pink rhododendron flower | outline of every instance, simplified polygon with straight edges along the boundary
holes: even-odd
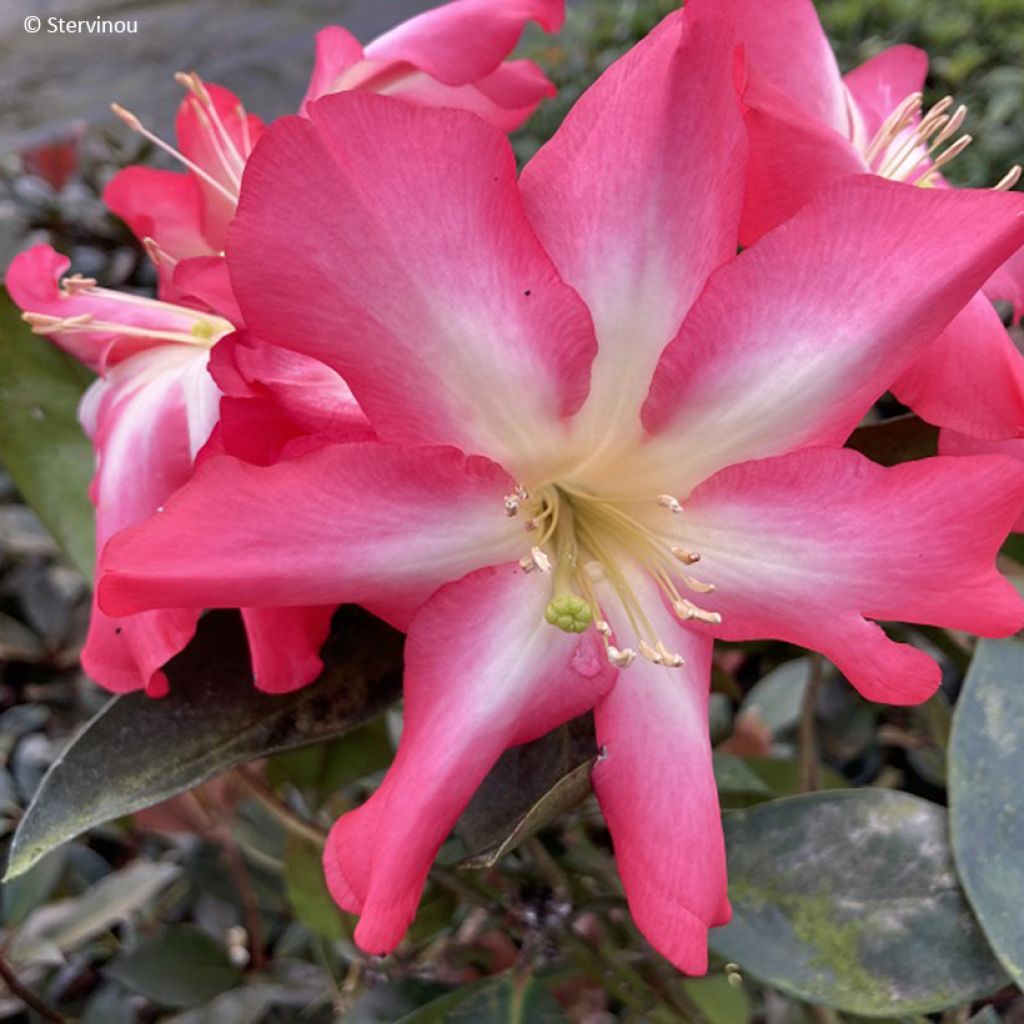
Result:
[[[1024,504],[1024,467],[998,456],[930,459],[885,469],[840,445],[892,379],[949,323],[996,267],[1024,242],[1024,199],[1000,193],[918,189],[865,176],[838,183],[736,257],[746,142],[733,79],[734,39],[709,2],[693,0],[599,79],[517,181],[513,153],[501,132],[462,111],[420,109],[368,94],[331,95],[273,126],[250,160],[227,257],[246,322],[257,335],[323,360],[346,376],[377,439],[324,445],[263,467],[230,456],[208,457],[160,516],[123,531],[106,546],[99,601],[113,615],[166,606],[360,603],[407,630],[404,734],[394,763],[376,794],[334,826],[324,861],[338,904],[361,916],[355,939],[372,954],[394,949],[412,920],[434,854],[500,754],[593,707],[602,756],[592,775],[634,918],[655,947],[686,972],[706,969],[706,930],[729,919],[724,852],[706,729],[712,639],[778,638],[824,652],[867,697],[904,704],[925,699],[939,684],[939,667],[921,650],[889,639],[875,620],[905,620],[1004,636],[1024,623],[1024,603],[994,568],[996,550]]]
[[[231,451],[256,459],[286,456],[288,435],[303,435],[306,448],[321,434],[366,436],[365,421],[346,387],[333,371],[306,356],[260,345],[254,358],[229,319],[212,311],[151,300],[98,287],[94,281],[75,275],[58,284],[70,261],[43,244],[17,256],[7,273],[6,286],[37,333],[43,333],[101,375],[83,397],[79,417],[98,454],[92,494],[96,510],[97,551],[120,529],[150,517],[189,479],[201,450]],[[92,678],[115,693],[141,689],[156,697],[166,692],[167,680],[160,668],[191,640],[201,608],[161,610],[112,619],[94,604],[82,664]],[[317,653],[329,628],[332,607],[243,610],[250,641],[256,685],[275,693],[309,683],[323,669]],[[303,379],[303,394],[278,392],[269,410],[254,372],[263,380]],[[207,369],[214,351],[218,377],[232,396],[220,435],[208,444],[220,414],[221,390]],[[247,412],[247,402],[264,406],[258,423]]]
[[[506,61],[528,21],[534,20],[550,33],[559,30],[564,19],[564,0],[455,0],[402,23],[364,48],[343,27],[328,27],[318,34],[315,66],[301,109],[324,94],[353,90],[394,95],[412,104],[468,109],[506,131],[518,127],[555,88],[532,61]],[[128,125],[187,168],[185,174],[142,166],[129,167],[114,176],[103,196],[109,207],[124,220],[143,243],[160,270],[161,296],[172,300],[182,297],[172,289],[177,262],[196,257],[214,257],[223,251],[228,226],[235,213],[245,162],[266,127],[256,115],[248,114],[236,95],[223,87],[206,83],[194,72],[175,76],[187,92],[176,117],[177,149],[149,130],[136,115],[115,103],[112,108]],[[207,276],[218,273],[216,266],[206,266]]]
[[[746,245],[792,215],[824,187],[846,175],[869,172],[926,187],[947,187],[940,173],[971,140],[960,132],[967,112],[947,98],[925,113],[922,109],[922,92],[927,69],[927,54],[906,44],[891,48],[842,77],[811,0],[778,0],[770,5],[757,0],[722,0],[721,10],[732,18],[747,55],[745,99],[750,148],[741,240]],[[1024,360],[1009,337],[989,298],[1020,299],[1018,262],[1014,261],[980,292],[938,338],[891,383],[894,394],[928,421],[982,438],[1024,437]],[[1011,188],[1021,173],[1017,166],[996,187]]]

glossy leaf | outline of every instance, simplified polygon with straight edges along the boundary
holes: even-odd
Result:
[[[156,701],[138,693],[115,698],[82,729],[49,770],[19,826],[12,845],[7,878],[23,873],[48,851],[96,825],[158,803],[234,767],[286,749],[341,734],[377,714],[400,693],[401,637],[397,632],[356,608],[341,609],[323,654],[327,669],[315,684],[287,695],[264,695],[253,688],[244,633],[237,613],[219,612],[205,616],[193,644],[168,665],[171,695]]]
[[[597,752],[591,716],[585,716],[553,731],[535,742],[507,751],[484,781],[455,827],[455,833],[470,852],[466,864],[476,867],[491,866],[523,840],[563,813],[578,805],[591,791],[589,773]]]
[[[1013,640],[998,641],[980,640],[955,710],[948,765],[950,808],[954,854],[962,883],[979,921],[1000,961],[1018,984],[1024,984],[1024,915],[1020,911],[1024,892],[1024,794],[1021,787],[1024,768],[1024,644]]]
[[[0,459],[21,492],[80,570],[91,578],[94,565],[94,514],[87,494],[93,471],[92,446],[83,433],[76,416],[78,403],[90,379],[88,372],[46,340],[31,333],[5,291],[0,288]]]
[[[903,1015],[936,1011],[986,996],[1005,984],[1005,976],[975,922],[956,879],[948,839],[945,809],[907,794],[878,788],[802,795],[726,815],[725,822],[734,921],[711,934],[712,950],[765,982],[800,999],[867,1016]]]
[[[225,948],[207,933],[192,925],[177,925],[145,938],[134,948],[120,954],[104,967],[104,973],[159,1005],[186,1008],[201,1005],[240,982],[242,972],[230,963]]]
[[[568,1024],[569,1019],[558,1002],[540,983],[529,977],[518,978],[512,974],[451,992],[401,1018],[398,1024]]]
[[[322,847],[302,837],[289,835],[285,855],[285,878],[288,900],[297,917],[314,933],[330,941],[351,938],[354,920],[341,912],[331,897],[325,881],[321,860]]]

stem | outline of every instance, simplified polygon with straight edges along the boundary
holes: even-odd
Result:
[[[296,813],[273,789],[262,777],[248,766],[242,766],[236,769],[236,774],[254,797],[288,830],[314,843],[319,847],[324,847],[327,837],[326,830]]]
[[[53,1008],[39,996],[20,982],[11,966],[4,955],[0,952],[0,975],[9,991],[31,1009],[44,1019],[55,1024],[68,1024],[68,1018],[63,1015]]]
[[[820,788],[821,776],[821,769],[816,731],[816,714],[818,698],[824,674],[824,659],[819,653],[810,653],[810,673],[802,704],[799,731],[800,765],[799,792],[814,792]]]

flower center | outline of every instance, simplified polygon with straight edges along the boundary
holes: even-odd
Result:
[[[115,303],[125,309],[125,320],[104,320],[89,312],[65,317],[28,311],[21,318],[31,326],[34,333],[44,336],[73,333],[112,333],[122,337],[211,348],[218,340],[234,330],[232,324],[223,318],[186,307],[98,287],[94,279],[75,274],[65,278],[60,285],[61,298],[69,300],[84,297]],[[133,322],[142,310],[154,314],[154,318],[166,323],[166,327],[152,327]]]
[[[886,119],[864,149],[863,156],[873,172],[889,179],[906,182],[923,187],[934,187],[942,168],[948,165],[972,143],[972,136],[965,134],[957,136],[967,116],[967,107],[961,104],[950,114],[954,101],[952,97],[945,97],[923,114],[923,96],[919,91],[907,96]],[[1015,164],[994,188],[1003,192],[1012,188],[1021,177],[1021,167]]]
[[[680,587],[693,593],[710,593],[714,588],[682,570],[699,561],[699,553],[672,544],[625,509],[622,502],[605,500],[563,484],[549,484],[532,496],[523,486],[504,499],[508,515],[526,514],[525,528],[533,541],[530,553],[519,561],[524,571],[540,571],[552,576],[552,598],[545,611],[545,621],[567,632],[582,633],[592,625],[601,636],[610,662],[618,667],[627,667],[639,655],[656,664],[674,667],[683,665],[682,657],[668,648],[660,637],[632,583],[636,570],[651,578],[682,621],[694,620],[715,624],[721,622],[720,614],[702,609],[680,593]],[[616,602],[629,624],[636,646],[615,646],[604,606],[608,600]],[[665,515],[680,515],[684,510],[676,498],[663,494],[656,502]]]

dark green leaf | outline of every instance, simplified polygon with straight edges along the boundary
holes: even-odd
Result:
[[[317,683],[287,695],[264,695],[253,688],[245,638],[237,613],[219,612],[206,615],[192,644],[167,667],[172,694],[156,701],[137,693],[115,698],[74,738],[48,772],[16,832],[8,866],[7,878],[21,874],[51,849],[101,823],[162,801],[233,767],[296,746],[341,734],[377,714],[399,694],[402,639],[398,633],[359,609],[345,608],[339,612],[323,656],[327,668]]]
[[[532,743],[507,751],[484,781],[455,827],[456,834],[471,853],[467,863],[476,867],[489,866],[523,840],[566,811],[580,803],[590,791],[589,771],[597,752],[592,719],[588,716],[574,721]]]
[[[321,861],[322,848],[310,841],[291,834],[287,842],[285,858],[285,877],[288,900],[299,919],[314,933],[332,941],[351,937],[352,927],[350,921],[338,908],[328,890]]]
[[[1005,984],[1005,975],[989,950],[958,887],[947,837],[947,815],[943,808],[907,794],[877,789],[826,792],[785,799],[725,816],[733,919],[727,927],[711,932],[713,951],[764,981],[803,1000],[869,1016],[899,1015],[937,1011],[988,995]]]
[[[689,999],[699,1011],[702,1019],[707,1024],[746,1024],[751,1018],[750,1000],[742,987],[732,984],[726,975],[719,974],[702,978],[687,979],[681,985]]]
[[[948,768],[953,848],[962,883],[981,925],[997,956],[1019,985],[1024,984],[1024,914],[1020,911],[1024,892],[1024,791],[1021,784],[1024,772],[1024,644],[1013,640],[980,640],[955,709]]]
[[[907,414],[857,428],[848,441],[848,446],[860,452],[881,465],[892,465],[935,455],[937,451],[938,428],[926,423],[914,414]]]
[[[53,851],[42,859],[28,872],[2,885],[2,906],[4,923],[11,927],[19,926],[34,909],[49,898],[58,884],[67,864],[67,849],[59,849]]]
[[[167,928],[160,933],[143,939],[134,949],[120,954],[103,969],[106,974],[159,1005],[183,1008],[198,1006],[237,984],[241,979],[241,972],[230,963],[225,948],[204,931],[192,925],[175,925]]]
[[[16,485],[81,571],[91,578],[94,562],[94,517],[88,494],[93,468],[93,452],[76,418],[77,405],[90,377],[86,371],[47,340],[32,334],[4,290],[0,288],[0,458]]]
[[[542,985],[528,977],[523,978],[507,975],[448,993],[402,1018],[396,1024],[568,1024],[569,1018],[558,1002]]]

